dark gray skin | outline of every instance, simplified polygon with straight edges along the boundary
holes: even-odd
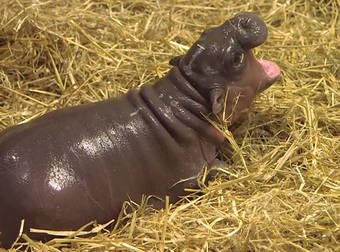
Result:
[[[139,203],[143,194],[154,195],[162,199],[169,194],[171,203],[178,200],[178,196],[184,195],[184,188],[196,186],[195,178],[178,183],[182,179],[196,176],[204,166],[214,161],[218,145],[224,141],[223,135],[205,120],[204,114],[215,120],[221,120],[223,111],[225,98],[227,99],[225,115],[231,125],[251,103],[257,94],[271,85],[278,77],[280,72],[276,65],[269,61],[257,61],[250,49],[263,43],[267,36],[267,30],[263,21],[252,13],[240,13],[220,26],[207,30],[185,55],[177,57],[170,62],[173,66],[169,73],[153,85],[145,85],[139,90],[132,90],[122,97],[91,104],[54,111],[30,122],[10,128],[0,133],[0,228],[1,234],[0,239],[4,247],[9,247],[17,236],[21,219],[25,219],[25,232],[29,234],[29,227],[57,230],[75,230],[93,220],[103,223],[117,217],[123,202],[129,199]],[[159,208],[164,204],[160,201],[155,199],[150,202]],[[36,239],[45,239],[37,235]]]

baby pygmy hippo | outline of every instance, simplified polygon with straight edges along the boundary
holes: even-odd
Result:
[[[139,203],[143,194],[156,196],[151,202],[156,208],[162,205],[158,199],[169,195],[171,203],[184,193],[184,188],[195,184],[193,177],[199,173],[205,165],[210,163],[215,159],[216,149],[224,140],[223,135],[208,122],[205,116],[218,121],[223,117],[227,118],[228,124],[234,123],[245,109],[249,107],[256,95],[270,86],[280,76],[280,71],[275,63],[265,60],[258,61],[252,53],[251,49],[263,43],[268,35],[265,23],[253,13],[240,13],[220,26],[206,30],[185,55],[179,56],[169,62],[173,66],[168,74],[151,85],[144,85],[138,90],[131,90],[127,94],[115,99],[54,111],[30,122],[9,128],[0,133],[0,240],[3,246],[8,247],[17,237],[21,220],[26,219],[24,232],[29,233],[29,227],[57,230],[74,230],[93,220],[103,223],[117,216],[124,201],[130,199]],[[32,236],[38,239],[45,239],[41,236]]]

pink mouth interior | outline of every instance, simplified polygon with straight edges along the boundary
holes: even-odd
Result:
[[[280,74],[280,70],[278,66],[273,62],[268,60],[259,60],[259,62],[262,66],[265,72],[270,79],[276,79],[278,78]]]

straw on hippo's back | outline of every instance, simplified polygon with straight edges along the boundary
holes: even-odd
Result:
[[[227,105],[225,115],[231,125],[249,105],[257,94],[271,85],[277,78],[280,72],[276,65],[269,61],[257,61],[250,49],[264,42],[268,32],[263,21],[252,13],[240,13],[220,26],[207,30],[185,55],[174,58],[171,62],[173,67],[168,74],[153,85],[145,85],[139,91],[133,90],[120,98],[51,112],[28,123],[10,128],[0,134],[0,240],[7,248],[17,235],[21,219],[25,219],[25,233],[31,227],[44,229],[65,230],[76,229],[90,221],[105,222],[116,217],[124,201],[130,199],[140,203],[142,194],[153,195],[163,199],[168,194],[171,201],[175,201],[179,196],[184,194],[184,188],[195,185],[194,179],[176,183],[182,179],[193,177],[199,173],[204,165],[214,160],[217,146],[224,140],[222,135],[203,118],[205,114],[216,120],[222,117],[224,102],[227,98]],[[161,202],[154,199],[152,202],[159,208]]]

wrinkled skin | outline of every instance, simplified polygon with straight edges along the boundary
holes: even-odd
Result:
[[[251,103],[257,94],[271,85],[279,77],[279,70],[275,64],[269,61],[257,62],[250,49],[263,43],[267,36],[266,25],[256,16],[249,13],[241,13],[221,26],[207,30],[185,55],[177,57],[170,62],[173,66],[169,73],[153,85],[145,85],[138,91],[132,90],[120,98],[51,112],[28,123],[10,128],[0,133],[0,221],[1,241],[3,246],[9,247],[17,236],[21,219],[25,219],[25,233],[29,232],[29,227],[58,230],[74,230],[93,220],[103,223],[117,216],[124,201],[130,199],[136,202],[140,202],[142,195],[154,195],[162,199],[169,194],[171,202],[177,201],[178,196],[184,195],[184,187],[194,187],[196,179],[180,180],[196,176],[205,165],[214,161],[217,146],[224,141],[223,136],[205,120],[203,114],[217,120],[221,120],[225,98],[227,123],[232,124]],[[159,208],[163,203],[154,197],[150,202]],[[47,239],[43,236],[32,236],[37,239]]]

